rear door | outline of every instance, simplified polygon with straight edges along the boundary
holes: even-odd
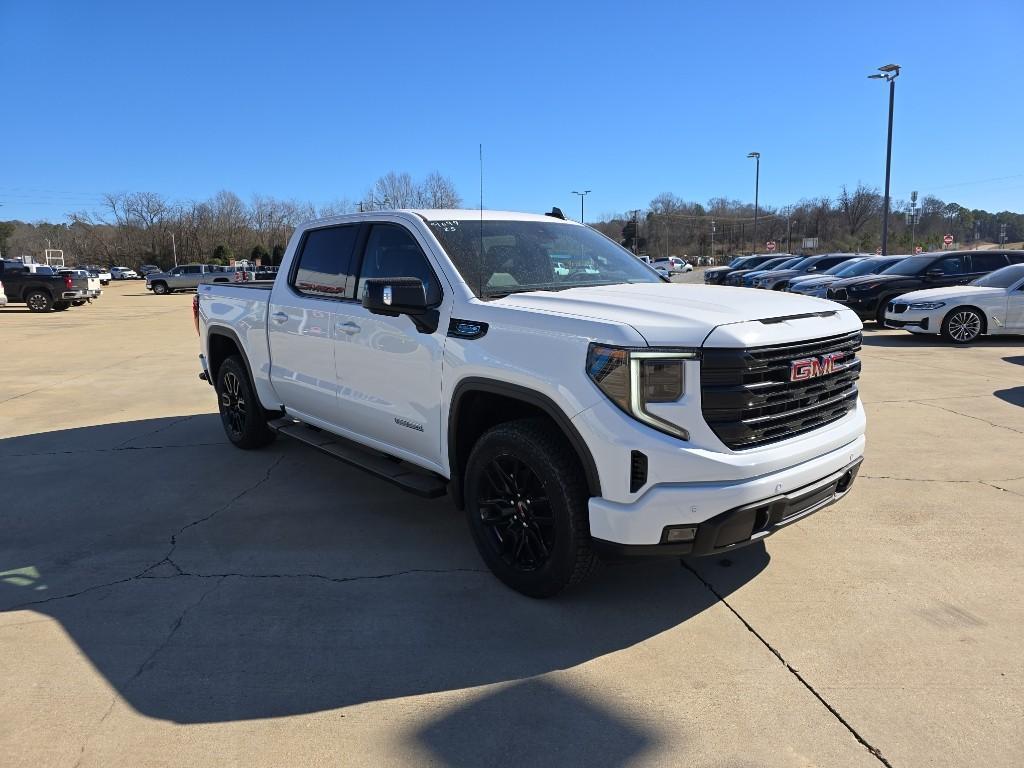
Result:
[[[290,413],[329,425],[338,425],[338,385],[334,364],[335,309],[349,287],[352,255],[361,227],[356,223],[317,228],[306,231],[296,250],[289,273],[276,281],[272,290],[268,310],[268,334],[271,364],[270,381]]]
[[[440,403],[442,354],[449,321],[451,298],[446,295],[440,271],[432,261],[429,247],[416,232],[398,223],[380,222],[370,224],[365,238],[357,287],[352,298],[337,305],[335,363],[339,386],[339,419],[351,432],[380,447],[433,468],[440,468]],[[408,316],[390,317],[371,314],[359,301],[366,279],[379,277],[417,277],[423,282],[429,304],[436,305],[440,312],[440,322],[435,333],[421,333]]]
[[[969,255],[969,271],[967,277],[968,281],[974,280],[1009,264],[1008,258],[1005,254],[993,253],[976,252]]]

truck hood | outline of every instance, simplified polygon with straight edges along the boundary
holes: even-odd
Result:
[[[953,286],[919,290],[900,295],[893,300],[908,303],[930,301],[955,301],[963,300],[967,301],[978,300],[982,297],[1003,297],[1006,293],[1005,289],[994,287],[970,286]]]
[[[716,328],[734,326],[734,334],[716,334],[716,342],[726,346],[753,346],[759,343],[773,343],[791,335],[796,340],[861,328],[861,323],[847,310],[831,301],[784,293],[753,291],[748,289],[694,284],[647,283],[574,288],[555,292],[541,291],[512,294],[494,302],[505,307],[546,312],[630,325],[652,346],[702,346]],[[852,315],[839,322],[842,328],[833,327],[839,315]],[[818,313],[834,318],[829,320]]]

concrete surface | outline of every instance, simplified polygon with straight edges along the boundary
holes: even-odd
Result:
[[[966,349],[870,328],[865,335],[863,393],[870,419],[869,454],[854,494],[769,540],[767,546],[685,566],[673,561],[609,566],[581,591],[540,603],[511,593],[484,571],[460,516],[445,499],[424,502],[285,439],[258,453],[236,451],[222,437],[211,388],[198,380],[189,294],[155,298],[131,283],[112,285],[96,305],[40,316],[10,306],[0,314],[0,671],[0,761],[4,766],[333,765],[539,766],[694,765],[729,766],[1015,766],[1024,763],[1024,385],[1024,340],[984,340]]]

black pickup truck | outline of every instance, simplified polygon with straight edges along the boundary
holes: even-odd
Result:
[[[88,298],[87,292],[75,287],[71,275],[54,275],[51,270],[33,272],[20,262],[0,261],[0,281],[3,285],[9,303],[24,303],[31,312],[47,312],[53,310],[66,310],[74,301]]]

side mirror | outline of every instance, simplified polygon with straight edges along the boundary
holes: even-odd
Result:
[[[944,277],[945,273],[940,269],[930,269],[925,272],[925,277],[931,279]]]
[[[393,317],[408,315],[421,333],[433,333],[438,328],[439,316],[437,310],[428,307],[425,290],[421,280],[415,277],[398,277],[394,278],[370,278],[365,281],[362,299],[362,306],[374,314]]]

